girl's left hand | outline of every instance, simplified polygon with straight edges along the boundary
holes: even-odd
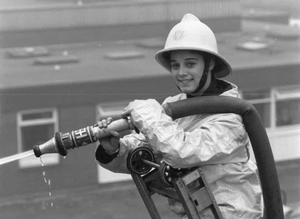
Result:
[[[135,100],[131,102],[130,102],[128,106],[124,108],[123,113],[122,112],[121,117],[125,119],[129,116],[131,116],[132,111],[135,109],[141,108],[143,106],[147,104],[147,101],[145,100]]]
[[[164,111],[162,107],[156,100],[152,99],[149,99],[145,100],[135,100],[129,103],[129,105],[124,109],[122,115],[121,113],[122,118],[126,118],[131,117],[133,125],[141,131],[142,127],[143,129],[146,122],[147,121],[153,121],[159,118],[160,118],[160,114]]]

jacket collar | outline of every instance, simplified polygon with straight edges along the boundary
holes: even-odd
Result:
[[[225,80],[216,79],[212,81],[211,84],[208,88],[201,96],[220,96],[218,95],[226,96],[230,96],[237,97],[238,95],[238,89],[236,85],[232,83]],[[198,95],[187,95],[186,94],[187,98],[189,98],[197,96]]]

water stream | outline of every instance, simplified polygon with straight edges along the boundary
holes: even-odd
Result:
[[[25,158],[31,156],[35,155],[34,154],[33,150],[29,150],[27,151],[13,155],[1,158],[0,159],[0,166],[11,162]],[[41,165],[42,167],[42,171],[44,182],[48,185],[49,189],[49,197],[53,196],[52,195],[51,190],[51,180],[49,179],[47,179],[45,170],[44,169],[44,164],[41,157],[40,158]],[[53,207],[53,203],[51,200],[50,206]]]
[[[27,151],[13,155],[2,158],[0,158],[0,166],[4,164],[5,164],[21,159],[31,156],[35,155],[34,154],[33,150],[29,150]]]
[[[49,197],[53,196],[52,195],[51,190],[51,180],[49,179],[47,179],[45,170],[44,169],[44,164],[41,157],[40,156],[40,161],[42,166],[43,174],[42,172],[44,181],[49,187]],[[50,206],[53,207],[53,205],[54,205],[52,201],[51,200]]]

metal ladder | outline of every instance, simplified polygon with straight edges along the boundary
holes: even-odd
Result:
[[[174,169],[164,163],[158,164],[154,162],[154,157],[152,151],[145,147],[141,147],[130,152],[127,161],[127,166],[142,198],[152,219],[161,219],[158,211],[152,198],[152,195],[156,193],[165,197],[173,199],[181,203],[182,204],[189,219],[201,219],[200,212],[207,209],[210,210],[216,219],[224,219],[214,197],[208,186],[201,169],[199,168],[195,168],[191,170],[183,169],[182,170]]]

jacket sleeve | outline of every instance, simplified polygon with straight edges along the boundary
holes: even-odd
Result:
[[[162,154],[165,162],[175,168],[188,168],[199,165],[238,162],[245,162],[249,159],[245,146],[249,144],[248,136],[244,128],[241,116],[234,114],[216,114],[207,116],[196,124],[196,128],[184,131],[177,122],[172,120],[169,116],[165,114],[163,109],[160,104],[152,100],[147,100],[146,102],[138,104],[132,109],[131,114],[134,124],[144,135],[149,144],[156,150]]]
[[[129,173],[128,169],[127,168],[127,158],[129,151],[137,147],[145,146],[146,144],[144,136],[141,134],[129,134],[131,135],[127,135],[120,139],[120,146],[119,153],[111,155],[107,155],[101,145],[98,145],[98,146],[95,153],[96,159],[99,165],[113,172],[118,173]]]

